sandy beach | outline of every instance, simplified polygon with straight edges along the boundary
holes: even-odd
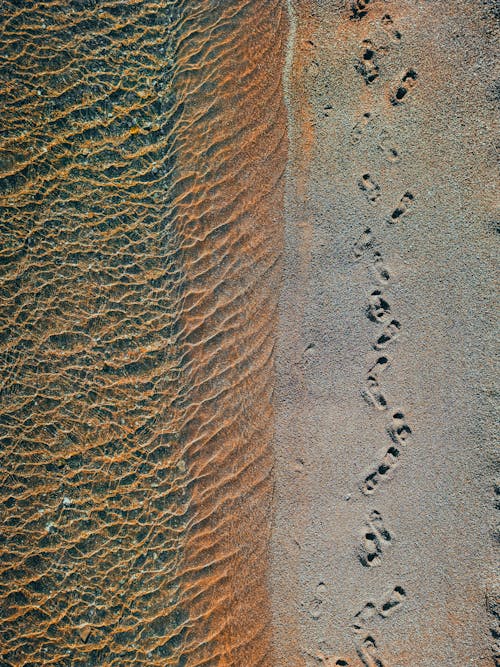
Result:
[[[496,168],[498,5],[488,0],[74,0],[39,3],[5,0],[1,4],[0,277],[0,667],[497,667],[500,663],[500,586],[498,576],[498,453],[496,445],[495,278],[498,225]]]
[[[278,666],[326,665],[418,667],[498,664],[493,634],[499,623],[484,599],[495,595],[493,374],[495,201],[492,86],[493,56],[490,46],[494,16],[481,2],[354,2],[349,13],[343,3],[291,2],[294,25],[285,89],[289,106],[290,142],[286,204],[284,281],[280,299],[280,333],[277,351],[276,448],[276,512],[274,523],[271,578]]]

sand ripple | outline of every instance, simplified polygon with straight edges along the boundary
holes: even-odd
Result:
[[[270,665],[266,560],[271,492],[271,401],[285,142],[281,71],[286,18],[282,2],[200,2],[72,0],[66,4],[5,2],[1,20],[0,66],[4,89],[0,142],[0,343],[2,386],[0,405],[2,517],[0,584],[2,665]]]

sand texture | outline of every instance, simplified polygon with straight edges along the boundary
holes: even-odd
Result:
[[[499,504],[494,419],[496,389],[494,372],[496,200],[495,139],[498,87],[495,65],[499,10],[488,0],[59,0],[42,2],[0,1],[0,76],[2,80],[0,158],[0,667],[487,667],[500,665],[500,600],[495,503]]]
[[[277,352],[276,467],[276,510],[272,549],[272,584],[277,666],[458,667],[499,664],[498,634],[498,587],[495,594],[493,375],[495,201],[493,72],[495,16],[485,3],[400,1],[396,2],[292,2],[293,27],[285,83],[289,111],[290,144],[286,196],[285,258]]]
[[[2,3],[3,109],[0,264],[2,381],[1,418],[2,522],[0,584],[0,664],[4,667],[35,665],[126,666],[270,665],[270,599],[266,580],[271,513],[272,351],[275,343],[279,268],[283,234],[283,194],[287,136],[282,77],[288,22],[286,9],[280,2],[140,2],[69,2],[65,12],[61,3]]]

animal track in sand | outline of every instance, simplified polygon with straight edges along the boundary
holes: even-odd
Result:
[[[392,163],[398,162],[400,159],[400,154],[399,149],[391,139],[389,133],[385,130],[383,130],[380,135],[378,147],[388,161]]]
[[[408,425],[405,420],[404,414],[401,412],[396,412],[393,416],[393,423],[388,429],[389,434],[395,443],[399,445],[405,445],[407,440],[412,432],[411,428]]]
[[[366,387],[362,394],[363,398],[371,405],[373,405],[376,409],[381,410],[387,410],[387,401],[380,388],[378,381],[373,376],[368,376],[366,380]]]
[[[372,231],[370,227],[366,227],[354,244],[352,253],[355,260],[359,260],[366,252],[373,249],[375,244],[375,240]],[[377,250],[373,250],[372,259],[373,257],[372,269],[378,282],[385,284],[389,283],[390,277],[389,272],[384,263],[381,252]]]
[[[360,20],[368,14],[368,7],[373,4],[373,0],[354,0],[350,3],[351,7],[351,15],[349,16],[350,20]]]
[[[383,661],[379,654],[378,647],[376,642],[372,635],[368,635],[363,640],[362,644],[356,648],[357,653],[365,667],[387,667],[387,663]]]
[[[367,250],[373,248],[374,240],[371,228],[366,227],[358,239],[355,243],[353,249],[353,254],[355,259],[357,260],[361,258]]]
[[[358,185],[360,189],[365,195],[368,200],[373,203],[377,201],[380,196],[381,192],[380,186],[373,179],[369,173],[364,173],[358,181]]]
[[[368,372],[368,375],[376,379],[390,366],[390,362],[387,356],[380,356],[371,367]]]
[[[321,665],[324,667],[350,667],[351,663],[347,659],[332,655],[329,655],[323,651],[321,650],[314,653],[307,652],[307,656],[313,660],[309,661],[307,667],[315,665]]]
[[[319,583],[316,587],[315,593],[314,595],[307,605],[307,610],[312,619],[318,620],[322,614],[324,604],[327,591],[327,588],[323,581]]]
[[[375,490],[378,485],[385,477],[389,473],[397,466],[400,452],[397,448],[391,446],[385,454],[380,465],[372,472],[366,476],[362,484],[361,489],[364,495],[371,495]]]
[[[400,31],[395,28],[394,21],[390,15],[391,14],[384,14],[380,21],[382,28],[386,33],[394,42],[398,43],[402,40],[402,35]]]
[[[378,251],[374,251],[373,256],[373,263],[372,268],[376,278],[380,283],[385,284],[389,282],[390,278],[390,274],[384,263],[381,253]]]
[[[360,611],[355,614],[352,628],[356,634],[363,634],[367,628],[371,627],[378,618],[387,618],[397,611],[405,601],[407,596],[406,592],[403,587],[397,585],[380,603],[376,604],[370,601],[365,604]]]
[[[376,246],[371,224],[365,227],[354,244],[352,253],[356,261],[369,256],[370,268],[379,287],[371,291],[366,309],[368,320],[384,326],[373,344],[372,349],[383,351],[399,337],[402,324],[392,316],[390,304],[383,290],[390,283],[391,274],[377,245]],[[406,598],[406,591],[400,586],[396,586],[386,598],[378,604],[369,600],[355,617],[353,627],[357,636],[356,652],[364,667],[387,667],[385,660],[381,657],[378,643],[369,626],[376,621],[391,616],[402,604]],[[387,431],[391,441],[383,454],[381,461],[366,476],[360,487],[363,494],[367,496],[373,494],[381,482],[391,478],[393,472],[400,462],[402,453],[412,432],[402,411],[395,411]],[[355,66],[367,85],[373,84],[380,75],[379,61],[382,55],[402,40],[402,33],[396,28],[391,14],[385,13],[377,23],[380,34],[362,42],[362,53]],[[358,560],[364,568],[382,566],[385,552],[392,542],[392,535],[385,525],[381,513],[373,508],[366,518],[357,552]],[[388,409],[388,402],[380,385],[381,376],[390,364],[389,357],[381,352],[367,372],[362,397],[380,412]],[[417,82],[418,76],[414,69],[410,68],[405,71],[396,87],[390,93],[391,105],[397,106],[403,103]],[[384,129],[380,132],[377,145],[386,161],[394,164],[400,160],[400,151],[389,131]],[[370,203],[375,203],[381,197],[381,187],[367,170],[358,180],[358,186]],[[415,198],[412,192],[406,191],[395,208],[386,216],[386,222],[393,225],[407,215]],[[369,110],[351,130],[351,143],[359,143],[374,115]],[[360,19],[367,13],[366,4],[352,3],[352,18]]]
[[[404,602],[407,596],[406,591],[400,586],[396,586],[390,595],[382,605],[379,611],[379,615],[383,618],[387,618],[397,611]]]
[[[381,356],[369,370],[366,380],[366,387],[363,393],[364,398],[369,404],[373,405],[380,410],[385,410],[387,407],[387,402],[380,389],[378,379],[380,375],[389,365],[389,361],[387,357]]]
[[[377,605],[373,602],[369,601],[364,606],[355,616],[352,628],[356,635],[361,637],[356,646],[356,651],[364,666],[367,667],[387,667],[387,663],[385,663],[380,655],[378,646],[372,632],[368,631],[370,626],[379,619],[384,619],[396,612],[401,607],[407,596],[406,591],[398,584],[382,602]]]

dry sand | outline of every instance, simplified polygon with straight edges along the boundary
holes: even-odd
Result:
[[[286,246],[277,355],[275,514],[271,577],[277,666],[458,667],[499,664],[492,630],[496,632],[493,515],[495,501],[493,445],[493,256],[496,231],[494,221],[494,31],[496,24],[493,3],[401,0],[397,2],[293,2],[285,87],[289,111],[290,148],[286,200]]]

